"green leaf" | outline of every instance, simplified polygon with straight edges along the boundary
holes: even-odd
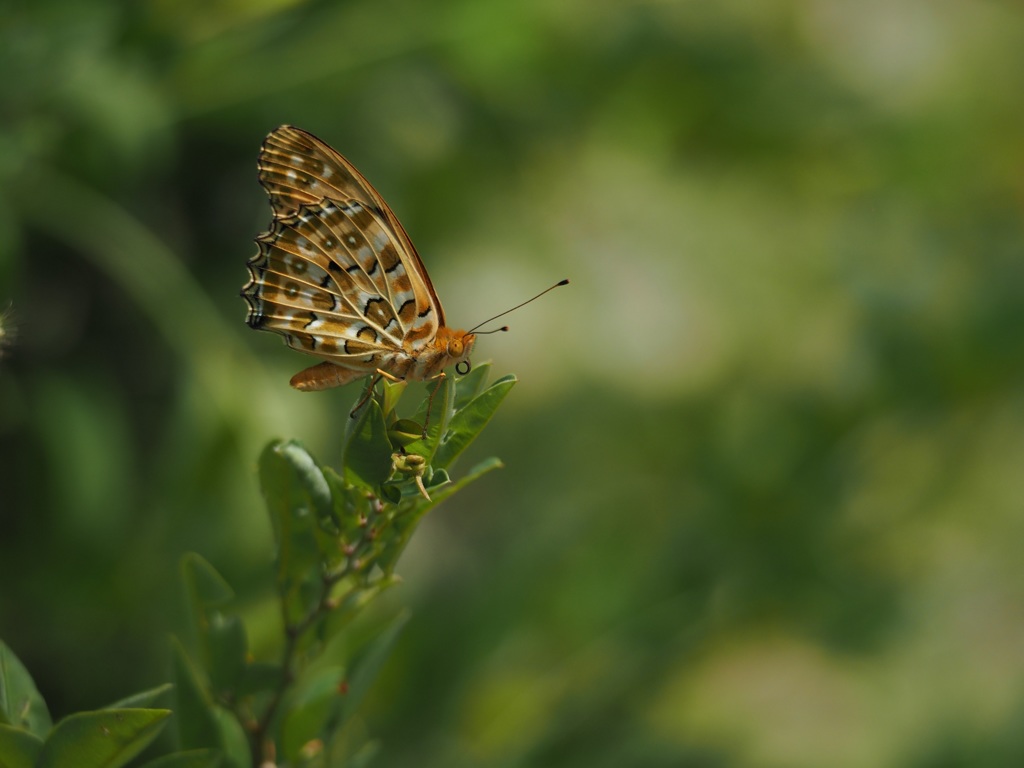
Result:
[[[247,768],[252,763],[247,740],[241,725],[233,715],[214,703],[200,673],[188,658],[180,644],[175,640],[172,645],[173,669],[176,682],[175,689],[177,702],[175,712],[180,745],[187,750],[207,748],[216,748],[220,750],[226,765],[238,768]]]
[[[399,636],[411,616],[408,611],[403,611],[390,621],[351,663],[346,694],[342,698],[342,703],[340,723],[335,725],[335,729],[346,723],[358,709],[384,663],[388,659]]]
[[[513,375],[501,378],[477,396],[463,408],[455,413],[448,424],[448,428],[437,450],[432,463],[435,468],[447,468],[481,432],[490,420],[517,380]]]
[[[379,400],[382,412],[386,419],[395,409],[401,397],[408,385],[408,381],[404,380],[396,382],[392,382],[382,378],[382,393]]]
[[[172,668],[175,685],[175,719],[180,745],[186,749],[215,747],[219,745],[218,725],[213,710],[213,704],[206,686],[199,672],[192,663],[177,640],[172,639]]]
[[[454,388],[450,377],[444,376],[428,386],[428,394],[419,407],[416,414],[416,421],[426,425],[426,436],[405,447],[408,453],[421,455],[428,464],[432,463],[434,453],[446,429],[454,407]]]
[[[124,765],[147,746],[163,728],[171,711],[164,709],[120,709],[77,713],[62,720],[53,729],[44,743],[37,761],[38,768],[115,768]]]
[[[240,722],[231,712],[220,706],[214,706],[213,713],[218,731],[218,743],[226,765],[232,768],[249,768],[252,764],[252,757],[247,736]]]
[[[239,696],[244,696],[268,692],[274,690],[280,683],[283,673],[280,665],[268,662],[256,662],[246,665],[237,683],[235,693]]]
[[[451,480],[447,470],[443,469],[436,469],[431,475],[426,485],[430,489],[437,488],[449,484]]]
[[[228,583],[207,560],[197,553],[189,552],[184,555],[181,560],[181,571],[190,599],[193,603],[194,610],[222,606],[234,598],[234,591]]]
[[[282,722],[281,739],[282,749],[286,760],[296,761],[303,747],[310,741],[316,738],[322,738],[324,726],[333,713],[340,708],[345,677],[345,668],[338,666],[331,666],[316,670],[308,679],[304,680],[292,698],[287,702],[287,713]]]
[[[334,754],[335,750],[330,744],[339,738],[341,732],[351,720],[393,648],[398,637],[409,617],[407,613],[402,613],[389,622],[383,624],[363,647],[349,666],[349,672],[340,661],[349,655],[348,643],[335,642],[324,653],[333,663],[315,666],[299,685],[298,693],[287,702],[287,713],[282,728],[282,746],[286,760],[296,760],[306,744],[319,737],[327,746],[326,754]]]
[[[456,396],[454,406],[456,412],[464,407],[483,390],[490,372],[491,363],[486,362],[472,368],[468,375],[456,378]]]
[[[144,764],[143,768],[217,768],[222,765],[223,761],[221,754],[218,750],[207,749],[185,751],[163,756]]]
[[[330,488],[319,465],[309,452],[298,441],[275,441],[268,445],[261,456],[260,463],[261,484],[265,494],[269,488],[275,494],[294,492],[298,487],[304,491],[302,496],[316,518],[329,517],[332,510]],[[287,468],[271,461],[270,455],[277,457]],[[284,474],[275,474],[274,469],[278,470]]]
[[[424,512],[436,506],[485,474],[495,469],[503,468],[504,464],[498,459],[493,456],[478,463],[465,475],[458,480],[432,494],[432,502]]]
[[[148,708],[153,703],[164,694],[172,690],[173,686],[166,682],[165,684],[128,696],[106,707],[108,709]]]
[[[379,404],[374,400],[369,400],[361,410],[346,440],[343,453],[344,476],[348,482],[371,490],[376,488],[387,479],[391,472],[391,459],[392,447],[387,435],[387,428]]]
[[[45,737],[53,725],[44,701],[38,691],[28,671],[7,645],[0,641],[0,724],[8,724],[23,728],[40,737]]]
[[[405,518],[398,533],[389,543],[378,559],[378,564],[384,574],[390,576],[407,544],[419,521],[425,514],[458,491],[488,472],[504,466],[500,460],[492,457],[476,465],[464,476],[455,482],[437,489],[431,489],[431,501],[418,504],[412,513]]]
[[[410,419],[397,419],[388,430],[388,437],[393,447],[405,447],[412,444],[423,437],[423,429],[422,425]]]
[[[388,481],[381,486],[380,491],[380,495],[383,500],[391,504],[397,505],[402,499],[403,494],[402,487],[402,483],[397,481]]]
[[[237,679],[245,663],[247,644],[244,626],[239,618],[225,615],[213,607],[227,604],[234,596],[234,591],[213,566],[196,553],[187,553],[181,560],[181,569],[203,658],[204,666],[217,690],[229,689]]]
[[[286,619],[290,622],[299,620],[314,607],[319,595],[322,554],[320,550],[318,518],[332,517],[330,485],[316,462],[302,446],[294,442],[282,443],[270,443],[260,457],[261,486],[277,539],[277,585],[284,602]]]
[[[29,731],[9,725],[0,725],[0,767],[5,768],[32,768],[43,745],[42,739]]]
[[[380,743],[375,741],[363,745],[356,754],[350,757],[345,764],[347,768],[367,768],[371,763],[380,750]]]
[[[214,690],[223,691],[232,689],[239,679],[245,667],[248,648],[245,628],[240,618],[236,616],[226,616],[215,611],[210,618],[207,638],[208,654],[208,670]]]
[[[342,598],[337,607],[326,616],[322,635],[326,647],[321,657],[311,664],[311,671],[315,671],[317,664],[331,665],[348,661],[346,637],[342,634],[371,602],[376,599],[385,591],[400,583],[400,579],[386,575],[374,580],[372,585],[352,589]]]

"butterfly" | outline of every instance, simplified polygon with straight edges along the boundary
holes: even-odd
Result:
[[[459,373],[467,373],[476,334],[446,326],[444,311],[427,272],[406,231],[382,197],[346,158],[310,133],[285,124],[271,132],[262,144],[258,161],[258,178],[269,197],[274,214],[269,230],[256,238],[258,252],[247,263],[250,278],[240,293],[248,304],[247,325],[280,334],[288,346],[323,360],[291,377],[290,386],[303,391],[315,391],[343,385],[372,374],[398,379],[428,380],[443,375],[443,369],[454,363]]]

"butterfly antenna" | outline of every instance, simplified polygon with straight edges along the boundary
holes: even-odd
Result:
[[[555,288],[569,284],[569,280],[565,279],[551,286],[533,297],[491,318],[480,323],[466,333],[475,333],[476,329],[513,311],[534,301]],[[479,333],[478,335],[482,335],[495,332],[508,330],[508,325],[503,327],[489,331]]]

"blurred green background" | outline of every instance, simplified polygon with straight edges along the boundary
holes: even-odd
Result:
[[[415,614],[365,713],[367,730],[384,743],[377,766],[1004,766],[1024,764],[1024,7],[1010,1],[676,0],[230,2],[52,0],[3,8],[0,25],[0,300],[9,347],[0,365],[0,634],[33,672],[56,717],[95,707],[167,679],[167,634],[184,628],[176,564],[185,550],[200,551],[238,587],[254,616],[266,608],[272,542],[256,487],[255,458],[270,437],[298,438],[324,460],[335,460],[355,391],[297,394],[286,380],[311,361],[243,325],[245,264],[271,215],[254,166],[262,136],[282,122],[306,128],[347,154],[388,199],[419,247],[453,325],[468,327],[566,276],[574,283],[508,318],[512,333],[482,338],[475,356],[522,380],[464,464],[493,453],[508,464],[431,515],[397,569],[406,580],[382,610],[409,604]]]

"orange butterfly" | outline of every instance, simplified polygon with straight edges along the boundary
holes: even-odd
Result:
[[[446,326],[443,308],[420,258],[402,225],[380,195],[348,160],[312,134],[290,126],[280,126],[266,137],[258,157],[259,180],[269,195],[274,217],[269,231],[255,238],[260,251],[247,262],[250,277],[241,294],[248,304],[248,326],[281,334],[289,346],[325,360],[296,374],[289,383],[298,390],[311,391],[343,385],[375,372],[393,379],[425,380],[437,377],[452,363],[461,374],[467,372],[476,334]]]

